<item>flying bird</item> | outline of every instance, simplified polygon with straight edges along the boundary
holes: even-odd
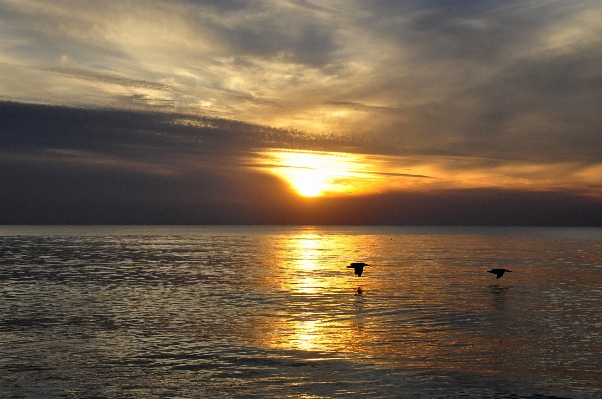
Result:
[[[496,274],[496,279],[498,279],[503,276],[505,272],[511,272],[513,271],[502,268],[497,268],[489,271],[487,272],[494,274]]]
[[[353,268],[355,272],[355,275],[360,276],[362,275],[364,266],[368,266],[370,265],[363,262],[354,262],[347,266],[347,268]]]

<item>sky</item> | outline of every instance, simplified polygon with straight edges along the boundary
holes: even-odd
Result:
[[[602,1],[496,0],[106,0],[99,2],[68,0],[2,0],[0,8],[0,224],[325,224],[602,226]]]

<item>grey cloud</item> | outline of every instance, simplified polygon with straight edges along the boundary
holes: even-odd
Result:
[[[602,226],[602,205],[599,200],[560,193],[533,193],[504,190],[462,190],[431,193],[407,192],[341,199],[305,200],[293,197],[280,182],[268,176],[248,173],[226,174],[208,170],[203,170],[174,179],[169,177],[123,173],[116,170],[75,168],[32,164],[16,165],[0,159],[0,185],[6,190],[0,199],[0,223],[5,224],[256,224],[433,225],[451,225]]]
[[[239,11],[245,9],[249,6],[249,0],[176,0],[184,4],[188,4],[198,6],[202,6],[213,10],[217,12],[234,12]]]
[[[208,15],[201,11],[197,12],[197,19],[189,21],[191,24],[209,32],[215,42],[220,44],[221,50],[241,56],[253,56],[267,58],[283,57],[286,61],[316,66],[322,66],[329,63],[334,58],[333,54],[339,49],[334,36],[337,29],[327,21],[317,17],[311,12],[298,9],[292,10],[265,6],[260,2],[255,6],[249,6],[238,13],[231,14],[226,22],[214,15]]]
[[[555,56],[524,61],[502,71],[485,84],[467,91],[462,95],[474,102],[473,114],[465,113],[466,124],[462,127],[464,140],[472,141],[468,146],[472,148],[488,144],[499,154],[506,153],[524,159],[545,158],[549,159],[597,162],[602,161],[602,115],[595,109],[602,109],[602,73],[598,66],[602,55],[600,50],[593,49],[575,54]]]
[[[233,121],[171,113],[136,112],[101,109],[81,109],[0,102],[0,185],[4,189],[0,201],[0,223],[139,224],[219,224],[223,223],[246,224],[418,224],[577,225],[600,225],[602,218],[600,200],[559,193],[531,193],[503,190],[464,190],[424,193],[407,191],[354,198],[305,200],[296,196],[276,178],[250,170],[241,156],[263,147],[280,146],[334,149],[361,144],[357,142],[342,142],[338,138],[318,135],[312,137],[300,132],[275,129]],[[430,176],[397,173],[394,175],[425,179]]]
[[[449,67],[449,62],[456,62],[453,67],[468,68],[472,65],[483,68],[489,68],[512,61],[519,53],[530,51],[529,46],[544,32],[551,27],[561,27],[570,23],[573,17],[591,9],[599,9],[599,3],[589,0],[570,2],[548,1],[425,1],[378,1],[364,6],[364,10],[371,14],[370,18],[356,21],[370,33],[393,44],[404,56],[403,60]]]
[[[396,2],[376,1],[370,11],[372,16],[364,21],[364,27],[374,35],[376,31],[400,53],[379,64],[374,78],[361,94],[348,102],[364,103],[364,98],[384,98],[401,111],[373,117],[362,126],[367,134],[379,136],[389,144],[391,152],[408,154],[476,156],[553,162],[560,160],[595,163],[602,161],[601,115],[602,95],[600,60],[602,56],[602,31],[578,25],[574,17],[591,8],[594,13],[600,10],[599,3],[588,1],[573,2],[476,2],[420,1]],[[574,26],[574,31],[590,32],[583,38],[556,48],[547,35],[556,34],[564,26]]]
[[[172,159],[176,164],[180,160],[189,160],[198,155],[208,159],[222,159],[217,163],[228,164],[224,160],[230,155],[248,154],[252,150],[275,147],[336,149],[340,146],[351,147],[360,143],[329,134],[312,135],[298,131],[272,128],[230,120],[167,112],[140,112],[106,109],[88,109],[0,102],[0,148],[27,151],[31,150],[52,149],[72,150],[140,160],[159,160]]]

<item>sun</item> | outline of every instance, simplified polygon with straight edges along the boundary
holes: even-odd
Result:
[[[287,171],[287,180],[296,191],[303,196],[308,197],[315,197],[321,195],[330,188],[331,181],[327,173],[319,170],[310,170],[299,169]]]
[[[362,192],[365,188],[365,183],[368,178],[365,169],[367,165],[361,155],[344,153],[291,150],[272,150],[262,154],[259,164],[284,180],[300,195],[306,197],[317,197],[327,195],[338,195]]]

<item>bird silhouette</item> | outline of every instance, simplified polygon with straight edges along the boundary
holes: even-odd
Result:
[[[502,268],[496,268],[494,269],[488,271],[488,272],[496,275],[497,276],[496,279],[498,279],[503,276],[505,272],[511,272],[513,271]]]
[[[353,268],[355,272],[355,275],[360,276],[362,275],[364,266],[368,266],[370,265],[363,262],[354,262],[347,266],[347,268]]]

